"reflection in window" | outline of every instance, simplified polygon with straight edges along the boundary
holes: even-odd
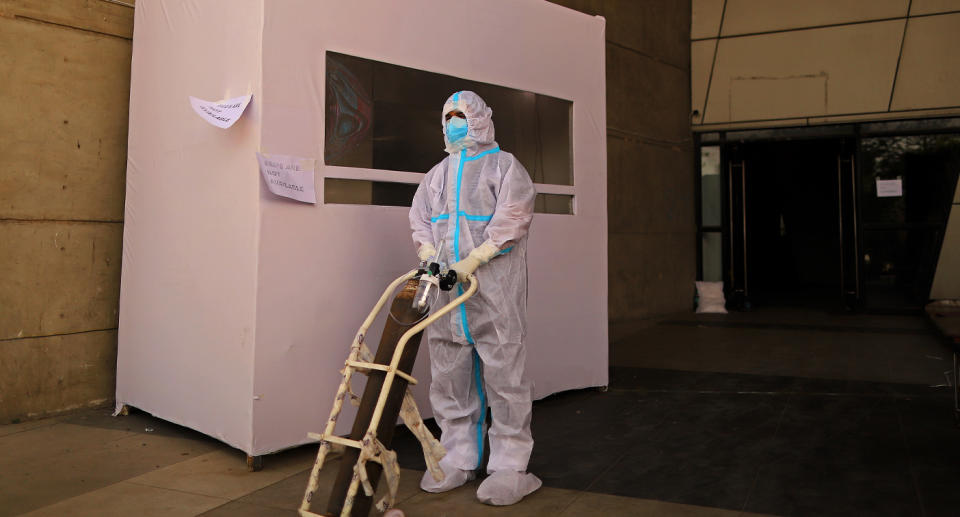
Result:
[[[560,194],[536,194],[534,213],[559,214],[573,214],[573,196]]]
[[[863,282],[868,295],[867,300],[868,306],[872,308],[899,307],[921,307],[927,302],[936,268],[942,240],[942,230],[938,228],[913,228],[898,230],[866,230],[863,234]]]
[[[860,193],[863,204],[864,221],[868,223],[945,223],[957,180],[957,173],[960,168],[960,135],[942,134],[870,138],[862,138],[862,154],[863,160]],[[880,197],[877,191],[877,180],[898,180],[902,181],[902,196]]]
[[[414,184],[331,178],[324,178],[324,204],[351,204],[410,207],[418,186]]]
[[[324,158],[327,165],[416,172],[425,172],[446,156],[440,121],[443,103],[454,91],[471,90],[480,95],[494,111],[496,139],[501,148],[515,155],[528,171],[535,183],[572,185],[571,102],[543,95],[331,52],[326,52],[326,124]]]
[[[940,252],[940,248],[960,169],[960,135],[956,134],[923,135],[862,138],[861,143],[861,176],[859,190],[863,226],[862,251],[863,278],[866,298],[871,308],[896,307],[920,307],[927,301]],[[877,180],[900,180],[901,191],[883,195],[878,190]]]

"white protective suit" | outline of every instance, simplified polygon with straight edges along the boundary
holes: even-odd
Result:
[[[453,143],[443,132],[449,156],[432,168],[419,185],[409,214],[415,245],[431,245],[442,250],[438,261],[449,266],[466,258],[475,248],[492,249],[495,256],[476,270],[480,290],[462,306],[428,327],[426,336],[431,358],[432,379],[430,398],[448,455],[440,462],[447,477],[441,484],[425,474],[422,489],[435,492],[452,489],[470,479],[482,460],[487,403],[492,408],[493,421],[489,428],[490,456],[487,471],[492,474],[480,487],[477,497],[490,504],[511,504],[540,487],[540,480],[525,472],[534,442],[531,435],[532,383],[524,376],[527,290],[526,238],[533,214],[535,189],[528,173],[512,154],[500,150],[494,139],[492,111],[474,92],[464,91],[450,96],[440,117],[446,131],[444,115],[458,109],[466,115],[468,130],[465,137]],[[455,290],[442,294],[436,306],[442,306],[463,290],[459,284]]]

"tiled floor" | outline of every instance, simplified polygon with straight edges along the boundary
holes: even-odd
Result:
[[[776,309],[742,313],[679,315],[616,333],[626,336],[611,344],[610,364],[622,367],[638,367],[688,371],[723,372],[792,377],[873,381],[892,383],[929,384],[945,384],[944,371],[949,370],[949,351],[935,338],[924,318],[904,315],[858,315]]]
[[[416,442],[402,428],[394,442],[403,468],[397,506],[409,516],[538,515],[686,516],[785,515],[899,515],[938,516],[960,515],[960,429],[954,426],[946,377],[948,355],[917,317],[850,318],[818,314],[766,313],[721,318],[682,316],[640,325],[612,345],[611,387],[605,392],[593,389],[558,394],[535,403],[533,429],[536,445],[529,469],[542,477],[545,487],[516,506],[497,509],[475,500],[476,481],[446,494],[427,494],[417,489],[424,463]],[[113,419],[107,410],[87,410],[52,419],[0,426],[0,515],[295,516],[316,448],[302,447],[266,457],[263,471],[247,472],[243,454],[205,436],[138,412]],[[314,510],[322,510],[336,467],[334,459],[324,470]]]
[[[315,447],[302,447],[267,456],[264,470],[254,473],[247,471],[243,454],[201,435],[140,413],[113,419],[107,410],[88,410],[63,418],[4,426],[0,444],[0,515],[68,516],[144,516],[267,517],[296,515],[316,452]],[[517,506],[500,508],[483,505],[476,500],[475,493],[479,480],[446,494],[427,494],[417,488],[422,471],[402,469],[397,505],[410,517],[495,515],[510,516],[557,515],[599,515],[593,510],[603,508],[602,515],[621,516],[738,516],[744,513],[546,486]],[[334,456],[321,473],[321,488],[316,495],[314,511],[323,509],[339,462]],[[45,449],[49,453],[41,456],[61,458],[62,463],[35,463],[30,459]],[[128,442],[141,448],[134,452],[117,443]],[[79,418],[83,424],[70,423]]]

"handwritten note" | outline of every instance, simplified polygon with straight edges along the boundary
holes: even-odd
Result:
[[[271,155],[256,153],[263,178],[269,190],[276,195],[287,197],[298,201],[316,204],[316,199],[314,181],[315,159],[281,155]]]
[[[251,100],[252,94],[248,95],[220,101],[207,101],[190,96],[189,98],[192,107],[199,116],[214,126],[225,129],[231,127],[240,117]]]

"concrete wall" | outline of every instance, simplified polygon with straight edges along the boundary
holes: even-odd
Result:
[[[665,0],[552,0],[558,4],[589,14],[605,16],[607,26],[606,68],[607,102],[609,265],[609,305],[611,325],[610,341],[616,341],[636,322],[653,315],[691,310],[696,269],[696,237],[694,197],[694,157],[690,119],[690,50],[688,36],[690,28],[691,6],[689,1]]]
[[[692,106],[698,112],[692,118],[695,131],[744,127],[769,127],[960,115],[960,24],[960,0],[806,0],[692,0],[691,50]]]
[[[76,407],[107,404],[112,400],[115,376],[117,324],[133,11],[131,7],[100,0],[0,0],[0,155],[0,298],[0,423],[52,414]]]

